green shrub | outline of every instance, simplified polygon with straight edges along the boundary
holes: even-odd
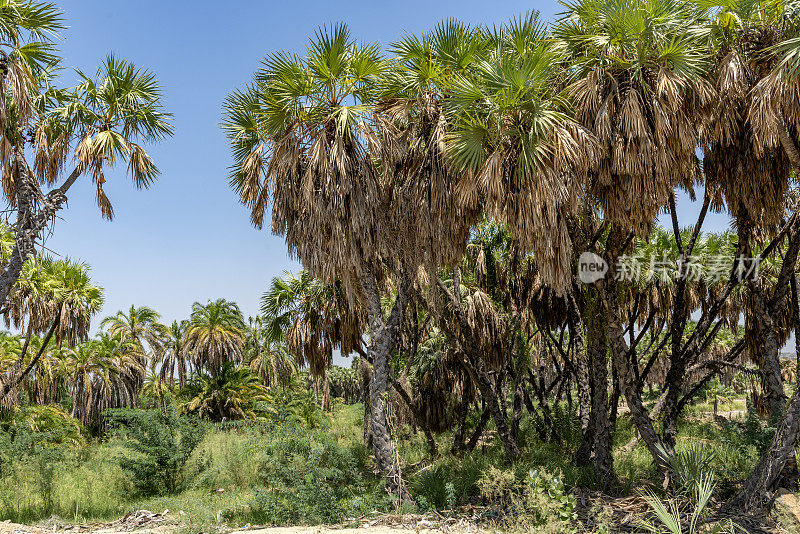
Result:
[[[350,508],[357,507],[359,503],[347,503],[361,492],[362,480],[351,452],[340,446],[325,433],[293,427],[287,427],[276,432],[263,448],[259,459],[262,484],[255,489],[256,495],[251,506],[254,521],[272,524],[310,524],[331,522],[341,519]]]
[[[108,417],[118,436],[122,438],[122,443],[129,453],[119,458],[120,465],[130,478],[138,493],[143,496],[161,495],[167,493],[174,493],[182,487],[183,481],[181,470],[203,437],[204,427],[194,419],[178,415],[173,408],[163,413],[159,410],[138,410],[122,409],[110,411]]]
[[[422,469],[409,480],[409,488],[421,510],[435,509],[440,510],[447,509],[451,510],[471,497],[479,496],[480,491],[477,484],[487,464],[485,457],[470,454],[464,456],[461,460],[451,457],[446,457],[434,464]]]
[[[57,432],[32,432],[27,425],[12,425],[6,430],[0,430],[0,517],[22,523],[29,523],[55,515],[77,521],[82,518],[115,517],[122,513],[125,496],[130,494],[127,479],[115,462],[107,460],[113,454],[113,447],[107,444],[91,447],[76,445],[70,440],[63,440],[64,434]]]
[[[479,480],[479,486],[484,497],[503,512],[499,522],[507,528],[514,530],[527,530],[537,527],[547,527],[547,531],[566,532],[572,531],[571,523],[577,519],[577,503],[575,497],[566,491],[561,475],[534,470],[530,470],[523,480],[519,480],[513,471],[490,467]]]

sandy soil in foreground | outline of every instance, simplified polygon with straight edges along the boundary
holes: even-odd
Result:
[[[440,529],[415,529],[387,526],[378,526],[340,529],[333,527],[316,526],[312,527],[281,527],[241,530],[235,530],[231,532],[240,532],[244,534],[367,534],[422,534],[426,531],[431,532],[440,532]],[[131,532],[138,534],[166,534],[180,529],[179,525],[159,525],[155,527],[145,527],[131,531],[122,529],[106,528],[101,527],[96,529],[89,528],[85,530],[77,528],[57,529],[52,530],[6,522],[1,522],[0,527],[0,534],[50,534],[63,532],[68,534],[74,532],[89,532],[93,534],[115,534]]]
[[[435,523],[419,516],[393,516],[394,521],[387,522],[386,518],[373,519],[361,518],[359,528],[340,528],[336,526],[276,527],[267,528],[251,527],[230,530],[231,533],[254,534],[412,534],[431,534],[435,533],[458,534],[483,534],[485,531],[463,521],[448,519]],[[114,522],[77,525],[45,522],[37,526],[20,525],[8,521],[0,522],[0,534],[119,534],[133,532],[137,534],[173,534],[181,530],[184,526],[176,516],[167,511],[159,514],[139,509]]]

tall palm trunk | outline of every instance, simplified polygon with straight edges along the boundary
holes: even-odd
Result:
[[[769,447],[762,455],[756,467],[740,490],[725,506],[725,511],[742,510],[754,511],[762,509],[769,503],[772,486],[778,479],[784,468],[795,453],[800,437],[800,387],[797,387],[779,423],[774,437]],[[792,264],[790,279],[791,293],[791,307],[795,338],[800,337],[800,308],[798,303],[797,284],[798,280]],[[796,346],[796,357],[800,362],[800,346]],[[779,275],[779,284],[783,278]],[[782,274],[786,271],[782,268]],[[785,257],[789,258],[790,254]]]
[[[763,294],[756,284],[751,284],[751,297],[752,308],[757,325],[758,345],[762,375],[762,388],[766,405],[774,418],[782,413],[786,399],[781,371],[779,347],[774,323]]]
[[[368,350],[373,366],[369,395],[370,407],[370,422],[372,433],[373,450],[378,468],[385,477],[388,489],[404,501],[412,500],[404,485],[399,460],[396,455],[396,447],[390,432],[387,416],[386,405],[389,380],[389,359],[397,341],[400,326],[410,287],[410,280],[404,277],[398,286],[396,299],[388,318],[384,317],[381,307],[379,290],[374,276],[368,273],[362,282],[366,298],[371,338]]]
[[[756,467],[740,490],[725,506],[725,510],[746,510],[751,513],[764,509],[769,503],[771,490],[787,463],[794,454],[800,435],[800,387],[795,391],[779,424],[775,435],[769,447],[762,455]]]
[[[0,272],[0,304],[6,303],[13,287],[19,278],[24,264],[34,253],[35,241],[39,238],[49,222],[67,201],[66,193],[80,175],[80,170],[76,168],[61,187],[52,190],[42,199],[40,207],[36,210],[36,201],[41,195],[36,179],[28,171],[28,165],[25,160],[22,148],[18,146],[15,150],[15,169],[17,189],[15,193],[17,205],[17,220],[14,228],[15,246],[11,254]]]
[[[608,487],[614,481],[611,429],[608,411],[608,368],[606,336],[603,327],[602,309],[594,302],[589,302],[584,309],[586,320],[579,316],[574,319],[580,330],[586,330],[586,358],[588,362],[587,379],[589,384],[583,385],[579,382],[579,388],[586,388],[589,396],[590,410],[587,425],[583,428],[582,442],[576,454],[576,462],[580,465],[588,465],[594,451],[593,463],[594,469],[601,487]]]
[[[594,456],[594,467],[601,487],[606,488],[614,483],[615,477],[613,468],[612,437],[608,411],[608,371],[607,342],[602,327],[602,316],[598,310],[593,310],[589,320],[589,358],[591,367],[593,440]]]

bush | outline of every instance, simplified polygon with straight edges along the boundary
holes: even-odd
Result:
[[[528,530],[534,527],[547,527],[547,531],[566,532],[572,531],[571,523],[577,519],[576,509],[577,505],[575,497],[566,491],[563,481],[559,474],[553,474],[536,470],[530,470],[523,480],[519,480],[513,471],[490,467],[481,478],[478,483],[482,493],[487,499],[501,509],[500,523],[513,530]]]
[[[30,405],[22,407],[14,407],[13,415],[10,428],[16,431],[28,432],[37,436],[37,440],[43,440],[48,443],[57,444],[81,445],[85,443],[84,430],[79,421],[71,416],[60,407],[55,405]]]
[[[178,491],[183,485],[182,469],[192,453],[202,439],[205,429],[197,420],[178,415],[173,409],[168,409],[165,414],[158,410],[138,410],[122,409],[110,411],[108,417],[118,436],[122,438],[122,444],[129,453],[119,458],[120,466],[130,478],[138,493],[144,496],[161,495]]]
[[[365,496],[361,496],[359,501],[350,503],[350,499],[356,500],[358,492],[362,492],[361,486],[362,482],[355,460],[350,451],[340,446],[323,432],[309,432],[304,429],[289,427],[275,433],[272,439],[263,447],[260,467],[262,486],[255,488],[256,495],[251,505],[254,521],[272,524],[312,524],[339,521],[352,506],[364,501]]]
[[[479,496],[478,481],[487,463],[484,457],[470,455],[466,455],[461,459],[447,457],[436,463],[423,469],[410,480],[410,489],[420,508],[424,510],[431,508],[440,510],[445,509],[453,509],[470,498]]]

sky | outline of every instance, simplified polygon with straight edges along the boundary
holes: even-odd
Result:
[[[93,189],[84,176],[70,191],[68,209],[64,210],[45,246],[58,254],[85,261],[91,266],[93,281],[105,288],[105,304],[98,319],[132,306],[148,305],[161,313],[165,322],[188,317],[193,302],[223,297],[237,302],[246,316],[258,314],[259,299],[272,278],[300,266],[288,256],[284,238],[251,228],[247,209],[240,204],[227,182],[227,169],[231,162],[228,145],[219,127],[222,102],[228,93],[248,81],[264,56],[278,50],[302,52],[317,27],[339,21],[349,24],[354,37],[387,45],[405,32],[421,32],[450,17],[473,23],[500,24],[512,17],[537,8],[549,20],[560,8],[555,1],[540,2],[468,0],[382,2],[344,1],[263,2],[235,0],[225,2],[169,0],[73,0],[59,2],[68,19],[60,46],[65,66],[92,73],[109,51],[154,71],[163,86],[166,109],[174,114],[175,137],[148,149],[163,175],[148,191],[136,191],[123,168],[106,174],[105,190],[115,207],[115,221],[105,222],[95,204]],[[678,203],[686,225],[698,208],[682,197]],[[726,216],[712,216],[708,226],[718,229],[727,226]]]

